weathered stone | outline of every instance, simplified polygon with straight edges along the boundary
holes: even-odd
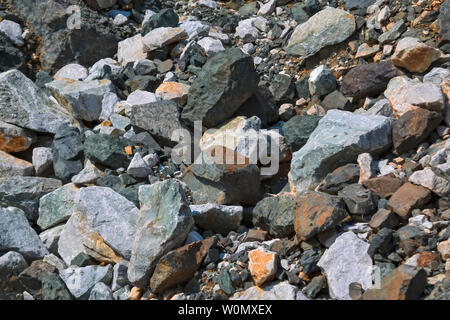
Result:
[[[393,194],[388,203],[388,208],[393,211],[403,219],[407,219],[413,209],[417,208],[421,208],[429,202],[431,198],[431,192],[427,189],[421,186],[416,186],[410,183],[405,183]]]
[[[381,279],[381,289],[368,289],[363,295],[363,300],[416,300],[422,295],[427,283],[426,277],[426,273],[422,268],[418,269],[407,265],[401,265],[388,275]]]
[[[374,229],[379,229],[386,228],[393,229],[397,227],[399,222],[396,216],[392,211],[384,209],[379,209],[372,217],[369,223],[370,227]]]
[[[359,99],[367,97],[377,96],[386,89],[390,79],[394,78],[400,74],[399,70],[391,62],[384,62],[369,64],[363,64],[352,69],[343,77],[341,90],[344,95]]]
[[[26,258],[30,260],[35,260],[43,257],[49,252],[36,233],[29,224],[22,210],[12,207],[4,208],[0,207],[0,250],[7,250],[5,251],[13,250],[18,252]]]
[[[319,183],[329,172],[342,165],[349,163],[354,162],[359,154],[366,152],[373,154],[386,149],[391,145],[391,127],[389,118],[381,116],[360,115],[338,110],[330,110],[319,122],[317,127],[309,138],[307,143],[298,151],[294,153],[291,165],[291,175],[297,192],[303,191],[316,187]]]
[[[142,158],[140,154],[141,153],[136,152],[134,156],[127,169],[127,173],[132,176],[138,178],[144,178],[153,173],[152,169],[148,166]]]
[[[296,204],[294,226],[296,234],[305,240],[310,238],[317,234],[326,230],[334,226],[347,217],[347,213],[344,202],[340,198],[323,193],[317,192],[306,192],[296,197]]]
[[[203,260],[214,243],[214,238],[209,238],[201,241],[197,241],[179,248],[166,254],[160,259],[150,280],[150,287],[153,292],[162,292],[176,285],[185,283],[186,282],[193,278],[194,274],[200,266]]]
[[[187,103],[188,94],[190,86],[182,83],[168,81],[164,82],[156,89],[155,94],[162,98],[164,100],[172,100],[183,106]]]
[[[72,118],[67,111],[52,100],[47,97],[46,94],[29,79],[18,70],[11,70],[0,74],[0,120],[6,122],[25,128],[40,132],[51,133],[55,133],[60,124],[64,122],[73,122]]]
[[[36,176],[44,176],[48,174],[53,168],[53,152],[51,148],[45,147],[38,147],[33,149],[32,161],[34,169]]]
[[[334,109],[337,109],[347,111],[352,111],[354,110],[354,106],[350,103],[349,99],[344,96],[340,91],[336,90],[326,95],[326,96],[322,101],[321,105],[326,111]]]
[[[297,26],[292,35],[286,48],[286,52],[291,55],[299,56],[302,58],[306,58],[315,54],[324,47],[337,44],[347,39],[355,30],[356,26],[354,17],[350,14],[343,10],[330,7],[327,7],[313,16],[306,22]]]
[[[397,66],[404,68],[411,72],[418,72],[420,73],[426,71],[432,63],[440,57],[441,53],[439,50],[422,43],[418,39],[410,37],[405,37],[400,40],[397,45],[394,53],[390,60]]]
[[[152,30],[162,27],[176,27],[179,22],[178,16],[172,8],[166,8],[148,17],[142,24],[142,30],[141,32],[144,37],[147,34]]]
[[[225,50],[220,40],[209,37],[205,37],[203,38],[197,42],[203,49],[205,51],[206,55],[210,57],[221,51]]]
[[[85,67],[75,63],[71,64],[69,64],[65,66],[60,69],[55,73],[54,78],[56,80],[80,81],[83,81],[88,75],[88,71]]]
[[[36,140],[36,135],[30,131],[11,124],[0,121],[0,150],[8,153],[12,153],[24,151],[28,149]]]
[[[429,168],[431,167],[427,167],[422,170],[417,171],[412,174],[409,178],[409,182],[411,182],[417,185],[420,185],[427,188],[439,196],[442,196],[450,194],[450,183],[448,179],[437,169]]]
[[[118,53],[117,51],[118,62],[124,66],[131,62],[135,62],[147,58],[147,54],[144,50],[143,38],[141,34],[138,34],[134,36],[121,41],[118,44]]]
[[[39,202],[39,217],[36,223],[44,230],[54,226],[69,219],[72,214],[76,211],[74,201],[79,188],[72,184],[67,184],[43,196]]]
[[[385,44],[394,42],[394,41],[400,37],[402,33],[406,31],[407,27],[403,19],[399,19],[390,29],[382,34],[378,37],[378,42],[381,44]]]
[[[89,298],[89,300],[114,300],[113,295],[111,288],[102,282],[97,282],[91,290]]]
[[[106,266],[88,266],[79,268],[77,267],[70,267],[61,272],[60,275],[62,279],[66,284],[68,289],[75,298],[84,300],[89,298],[89,296],[93,288],[97,283],[102,282],[106,284],[110,284],[112,277],[112,268],[111,264]]]
[[[407,112],[395,121],[392,128],[392,136],[394,148],[397,153],[400,154],[404,153],[416,147],[420,143],[424,141],[429,135],[439,124],[442,120],[442,115],[438,113],[429,111],[421,108],[418,108]]]
[[[249,270],[257,287],[261,287],[265,282],[270,282],[274,278],[277,271],[278,256],[275,252],[269,251],[261,247],[248,252],[249,262]]]
[[[58,254],[58,244],[60,236],[64,228],[64,225],[59,225],[52,228],[50,228],[44,231],[39,234],[39,237],[46,247],[51,254]]]
[[[360,177],[358,183],[360,184],[364,181],[368,180],[376,175],[374,166],[373,164],[373,160],[372,156],[368,153],[363,153],[359,155],[358,154],[357,162],[360,168]]]
[[[311,72],[308,79],[309,90],[311,95],[323,96],[333,91],[336,87],[336,82],[333,71],[328,67],[324,65],[320,65]]]
[[[250,18],[243,20],[239,21],[238,25],[235,30],[235,36],[241,39],[245,43],[251,43],[260,38],[262,36],[261,35],[258,29],[255,24],[255,18]]]
[[[358,182],[359,178],[360,170],[358,165],[354,164],[347,164],[347,165],[340,167],[336,169],[332,172],[328,174],[319,186],[319,190],[327,193],[336,195],[339,191],[347,185]]]
[[[23,292],[23,287],[18,279],[19,274],[29,266],[23,256],[19,253],[14,251],[10,251],[0,257],[0,299],[5,300],[13,300]]]
[[[326,250],[317,265],[323,269],[327,278],[328,287],[331,298],[339,300],[351,300],[349,293],[349,285],[354,282],[358,282],[364,290],[369,289],[372,285],[372,260],[367,252],[369,244],[358,238],[353,232],[349,231],[338,237],[330,248]]]
[[[395,193],[402,185],[403,181],[397,178],[387,175],[386,176],[382,176],[365,180],[362,184],[368,189],[376,193],[379,197],[384,198],[388,197]]]
[[[238,48],[231,48],[218,53],[209,59],[202,69],[201,73],[191,86],[189,92],[187,105],[183,109],[181,117],[185,121],[192,126],[194,121],[198,121],[202,120],[202,125],[206,127],[214,127],[230,117],[237,111],[242,104],[256,92],[258,77],[254,70],[253,63],[251,56],[245,54]]]
[[[87,157],[92,163],[97,164],[97,163],[113,169],[124,168],[128,167],[130,160],[127,155],[126,151],[126,147],[131,147],[132,142],[122,137],[117,138],[104,134],[94,134],[86,137],[83,145],[86,159]]]
[[[288,237],[294,234],[294,226],[293,226],[295,215],[295,201],[294,197],[286,194],[287,195],[280,195],[276,197],[267,197],[258,202],[254,208],[252,221],[255,226],[268,231],[273,237],[280,238]]]
[[[199,227],[205,230],[209,230],[227,235],[230,231],[235,230],[241,225],[243,210],[242,206],[227,206],[212,204],[205,204],[203,205],[191,205],[190,207],[195,224]]]
[[[37,300],[71,300],[72,296],[64,283],[58,274],[58,271],[56,267],[40,260],[34,262],[19,275],[19,280],[26,291],[32,294],[33,298]]]
[[[437,85],[430,82],[424,82],[426,83],[416,84],[409,87],[406,93],[406,103],[433,111],[443,111],[445,106],[444,97],[442,93],[441,88]]]
[[[5,152],[0,151],[0,177],[17,176],[28,176],[33,175],[34,170],[33,169],[33,165],[29,162],[15,157]]]
[[[359,184],[351,184],[346,186],[338,192],[338,196],[343,199],[350,214],[355,215],[360,215],[363,219],[371,216],[377,209],[378,196],[371,191],[365,188]]]
[[[231,300],[295,300],[298,289],[297,287],[288,283],[288,280],[283,282],[275,282],[261,288],[255,286],[250,288],[243,292],[238,292],[234,294],[231,298]]]
[[[87,159],[84,169],[74,176],[71,178],[72,183],[80,185],[87,184],[95,184],[98,179],[104,176],[104,173],[101,171],[96,167],[88,160]]]
[[[25,213],[28,220],[35,221],[38,217],[38,213],[39,199],[46,194],[51,192],[62,186],[61,181],[49,178],[13,176],[11,177],[0,178],[0,205],[5,207],[12,206],[22,209]]]
[[[179,42],[188,38],[187,33],[181,28],[161,27],[151,31],[144,36],[142,40],[144,47],[144,52],[150,52],[170,45]]]
[[[151,185],[144,185],[139,188],[139,197],[141,204],[141,208],[139,218],[137,225],[138,226],[128,272],[128,278],[133,285],[142,286],[146,285],[160,258],[169,251],[183,243],[194,223],[192,217],[188,202],[186,198],[184,186],[177,180],[173,179],[169,179],[161,182],[157,182]]]

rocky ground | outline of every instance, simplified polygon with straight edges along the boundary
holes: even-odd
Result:
[[[69,299],[112,300],[241,300],[245,299],[322,300],[359,300],[450,299],[450,0],[309,0],[221,1],[205,0],[160,1],[128,0],[3,0],[0,9],[0,299],[48,300]],[[244,138],[255,131],[272,146],[270,153],[280,170],[267,174],[268,163],[261,160],[252,163]],[[188,143],[181,146],[174,132],[194,132],[197,120],[202,122],[198,152]],[[222,163],[212,150],[229,151],[234,158],[243,156],[243,163]],[[187,160],[192,155],[213,161],[193,164]]]

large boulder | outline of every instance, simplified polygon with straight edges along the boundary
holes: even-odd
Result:
[[[343,10],[330,7],[327,7],[313,16],[306,22],[297,26],[294,31],[289,40],[286,50],[288,54],[305,58],[312,56],[318,52],[324,47],[337,44],[345,40],[352,35],[356,28],[355,19],[351,14]]]
[[[298,151],[294,153],[291,165],[291,173],[292,179],[297,191],[304,191],[315,187],[328,173],[342,165],[355,162],[359,154],[367,152],[372,153],[380,152],[390,147],[391,143],[391,120],[383,116],[376,116],[360,114],[337,110],[330,110],[319,122],[319,124],[309,138],[307,143]]]
[[[258,76],[254,70],[253,63],[251,56],[245,54],[238,48],[231,48],[218,53],[208,60],[202,69],[201,73],[190,88],[187,105],[183,109],[181,118],[189,125],[193,125],[194,121],[202,121],[202,125],[206,127],[213,127],[223,122],[233,115],[245,101],[253,95],[257,91]]]
[[[194,223],[185,192],[185,186],[179,181],[175,179],[171,179],[160,182],[157,182],[151,185],[144,185],[139,188],[139,198],[141,203],[141,207],[139,217],[137,224],[137,230],[133,249],[128,270],[128,278],[130,282],[137,286],[142,287],[146,286],[159,260],[162,256],[183,243]]]

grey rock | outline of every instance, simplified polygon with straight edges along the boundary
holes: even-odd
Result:
[[[162,27],[176,27],[179,22],[178,16],[172,8],[163,9],[157,13],[147,15],[142,24],[142,30],[141,32],[144,36],[153,30]]]
[[[391,134],[391,119],[381,116],[377,116],[359,115],[344,111],[336,110],[330,110],[319,122],[319,124],[309,138],[307,143],[298,151],[293,154],[293,158],[291,164],[291,175],[297,191],[304,191],[310,188],[315,188],[320,181],[331,171],[342,165],[355,161],[358,155],[365,152],[372,153],[380,152],[390,147],[392,141]]]
[[[203,38],[197,42],[204,50],[206,54],[210,57],[217,53],[222,51],[226,49],[223,46],[221,41],[210,37],[205,37]]]
[[[309,89],[311,95],[323,96],[333,91],[336,87],[336,81],[332,70],[328,67],[324,65],[320,65],[320,66],[316,68],[310,73],[308,81]]]
[[[160,258],[166,253],[180,245],[184,242],[193,224],[192,214],[185,194],[185,188],[181,182],[175,179],[170,179],[161,182],[157,182],[151,185],[144,185],[139,188],[139,197],[141,204],[141,208],[137,225],[138,226],[129,266],[128,271],[128,278],[133,285],[142,286],[147,285],[150,277]]]
[[[307,58],[312,56],[325,47],[337,44],[345,40],[352,35],[356,28],[355,18],[345,10],[328,7],[314,15],[306,22],[297,26],[290,38],[286,50],[287,54],[298,56],[302,58]]]
[[[33,149],[32,161],[36,176],[43,176],[47,174],[52,169],[53,165],[53,152],[51,148],[45,147],[37,147]]]
[[[2,137],[0,143],[0,150],[10,153],[13,153],[27,150],[36,140],[36,136],[33,132],[11,124],[1,121],[0,122],[0,136]]]
[[[72,177],[72,183],[80,185],[87,184],[95,184],[98,179],[102,177],[104,173],[96,167],[88,160],[85,165],[84,169],[81,171],[76,175]]]
[[[111,288],[114,292],[121,288],[129,284],[128,277],[127,279],[128,264],[124,262],[119,262],[114,265],[113,270],[113,276]]]
[[[407,27],[405,23],[405,22],[401,19],[395,23],[390,29],[379,36],[378,40],[380,44],[384,44],[393,42],[394,41],[399,38],[404,31],[406,31]]]
[[[86,137],[83,145],[84,149],[85,157],[90,160],[94,164],[99,164],[113,169],[124,168],[128,167],[131,159],[129,159],[125,151],[125,147],[132,146],[132,142],[127,139],[119,137],[115,138],[105,134],[94,134]]]
[[[450,77],[450,70],[439,67],[435,67],[429,72],[424,76],[423,80],[424,84],[426,82],[430,82],[440,86],[443,81],[448,77]]]
[[[17,176],[30,176],[34,174],[33,166],[30,162],[17,158],[3,151],[0,151],[0,160],[1,158],[0,167],[0,177]]]
[[[295,152],[302,148],[307,142],[309,138],[312,133],[316,128],[319,122],[322,117],[318,116],[305,116],[297,115],[286,122],[283,126],[283,133],[287,141],[291,147],[292,152]]]
[[[361,216],[366,219],[376,212],[377,209],[378,197],[375,193],[369,190],[364,188],[362,185],[355,183],[346,186],[338,192],[338,196],[342,198],[346,204],[348,210],[350,214],[357,215]]]
[[[255,286],[251,287],[243,292],[238,292],[233,295],[230,300],[295,300],[297,295],[298,289],[297,287],[288,283],[288,281],[281,282],[274,282],[265,286],[261,288]]]
[[[114,300],[113,295],[112,289],[102,282],[97,282],[91,290],[89,298],[89,300]]]
[[[152,169],[148,166],[141,156],[140,153],[136,152],[134,156],[127,169],[127,173],[134,177],[139,178],[144,178],[153,173]]]
[[[21,26],[17,23],[13,21],[7,20],[2,20],[0,23],[0,32],[4,33],[16,46],[20,47],[24,45],[24,40],[22,37],[22,30]]]
[[[58,254],[58,244],[59,240],[64,228],[64,225],[59,225],[48,229],[44,231],[39,234],[39,237],[44,244],[47,248],[50,253],[54,254]]]
[[[54,78],[57,80],[65,80],[82,81],[87,78],[88,74],[88,70],[85,67],[75,63],[73,63],[65,66],[58,70],[55,74]]]
[[[23,211],[17,208],[10,207],[6,208],[0,207],[0,250],[11,250],[16,251],[23,255],[26,258],[30,260],[34,260],[42,258],[49,253],[47,249],[38,236],[36,232],[32,229],[27,220]]]
[[[208,203],[203,205],[191,205],[190,208],[196,225],[205,230],[209,230],[227,235],[230,231],[235,230],[241,225],[243,211],[243,207],[239,206],[227,206]]]
[[[5,300],[12,300],[16,298],[24,290],[17,278],[20,273],[28,267],[28,265],[24,257],[19,253],[14,251],[10,251],[0,257],[0,299]]]
[[[372,286],[372,260],[367,252],[369,244],[360,239],[352,232],[349,231],[339,236],[330,248],[326,250],[317,265],[324,270],[327,280],[329,291],[331,298],[339,300],[351,300],[349,293],[349,285],[354,282],[361,284],[362,288],[367,289]]]

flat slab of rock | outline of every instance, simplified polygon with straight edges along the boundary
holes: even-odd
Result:
[[[379,197],[384,198],[392,195],[402,186],[403,182],[402,180],[388,175],[386,176],[382,176],[373,178],[363,181],[363,185],[368,189],[376,193]]]
[[[161,182],[157,182],[151,185],[140,186],[139,191],[139,199],[141,203],[141,207],[137,224],[137,230],[133,249],[128,270],[128,278],[133,285],[140,286],[146,285],[160,258],[165,254],[178,246],[184,242],[191,228],[194,224],[191,211],[185,193],[185,188],[181,182],[175,179],[170,179]]]
[[[241,225],[243,210],[243,206],[231,206],[219,205],[208,203],[209,204],[197,205],[191,205],[190,208],[196,225],[205,230],[209,230],[227,235],[230,231],[235,230]]]
[[[388,204],[388,208],[393,211],[403,219],[407,219],[413,209],[417,208],[421,208],[431,200],[431,192],[427,189],[421,186],[417,186],[409,182],[402,185],[392,196],[389,200]]]
[[[351,283],[356,282],[360,284],[363,289],[369,289],[372,285],[372,260],[367,251],[370,245],[366,242],[360,239],[352,232],[349,231],[339,236],[331,246],[325,252],[319,261],[317,265],[324,270],[327,280],[329,291],[331,298],[339,300],[351,300],[349,293],[349,287]]]
[[[0,206],[6,206],[4,207],[13,206],[22,209],[29,220],[34,221],[38,218],[39,199],[46,194],[51,192],[62,186],[62,184],[60,180],[50,178],[18,176],[12,177],[0,178]]]
[[[139,215],[139,211],[131,201],[109,188],[95,186],[80,189],[76,196],[75,203],[76,209],[83,214],[87,222],[104,240],[112,249],[127,260],[131,257],[131,253],[137,228],[137,223]]]
[[[306,58],[315,54],[324,47],[337,44],[345,40],[352,35],[356,28],[355,19],[351,14],[343,10],[330,7],[327,7],[314,15],[306,22],[297,26],[292,35],[286,48],[286,52],[291,55],[298,56],[302,58]]]
[[[245,291],[236,293],[229,300],[296,300],[297,293],[298,289],[297,287],[288,283],[288,281],[283,282],[278,282],[272,283],[262,288],[256,287],[257,286],[251,287]]]
[[[15,157],[5,152],[0,151],[0,177],[13,176],[28,176],[33,175],[34,170],[33,165],[29,162]]]
[[[161,28],[154,29],[148,33],[143,37],[142,41],[144,45],[144,51],[149,52],[179,42],[188,38],[188,34],[182,28],[160,27]]]
[[[323,178],[331,171],[345,164],[355,162],[359,154],[367,152],[372,154],[387,149],[391,144],[391,121],[388,117],[358,114],[354,114],[350,112],[337,110],[331,110],[320,120],[318,125],[309,138],[306,144],[298,151],[293,154],[293,158],[291,164],[291,173],[293,182],[297,192],[305,191],[316,187]]]
[[[63,108],[54,101],[48,98],[46,94],[21,72],[17,70],[10,70],[0,74],[0,120],[6,122],[39,132],[50,133],[55,133],[59,125],[64,122],[73,122],[72,116]]]
[[[18,252],[28,259],[33,260],[42,258],[49,253],[47,249],[40,239],[36,232],[31,228],[23,211],[17,208],[10,207],[6,208],[0,207],[0,250],[5,251],[13,250]]]

